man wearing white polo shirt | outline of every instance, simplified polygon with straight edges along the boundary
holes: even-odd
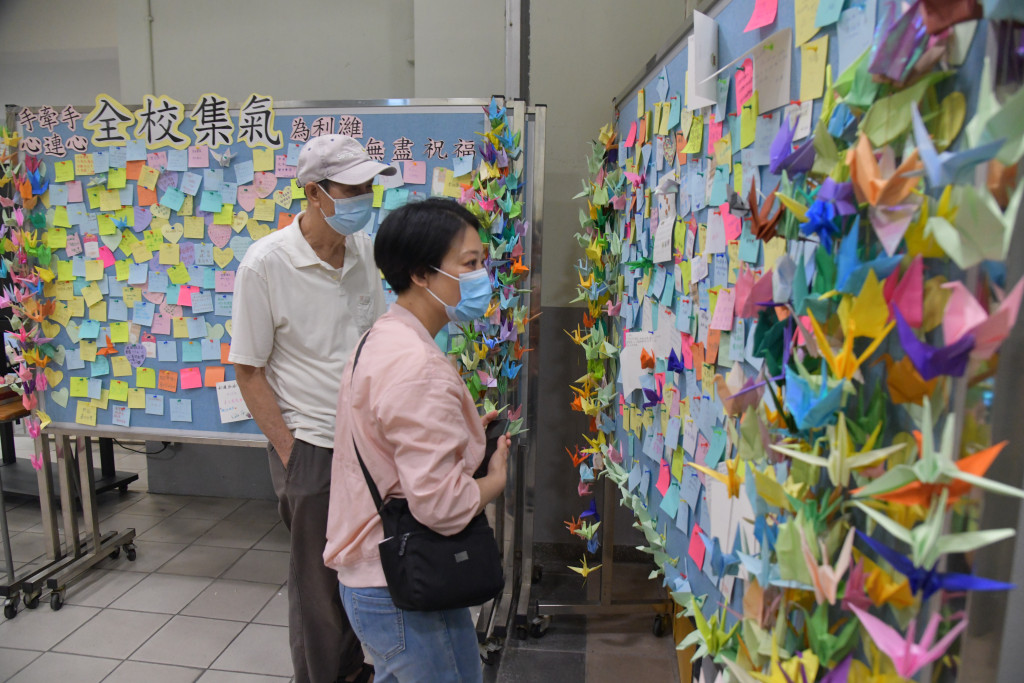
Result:
[[[322,555],[325,543],[336,407],[342,371],[361,336],[386,309],[370,238],[360,231],[370,222],[372,180],[377,174],[392,175],[396,170],[372,160],[357,140],[343,135],[326,135],[309,140],[299,154],[296,179],[306,192],[307,210],[297,215],[290,225],[255,242],[237,269],[232,315],[233,332],[229,356],[245,403],[268,441],[270,469],[282,519],[290,532],[291,558],[288,584],[290,643],[296,683],[368,679],[373,669],[364,665],[361,647],[347,620],[339,596],[336,572],[324,566]]]

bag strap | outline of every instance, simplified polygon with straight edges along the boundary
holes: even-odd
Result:
[[[369,473],[361,456],[355,440],[354,429],[352,438],[354,447],[360,467],[368,487],[378,513],[382,507],[382,499],[380,495],[379,490]],[[369,330],[363,336],[353,356],[352,362],[353,370],[353,375],[361,352],[366,341],[369,335]]]

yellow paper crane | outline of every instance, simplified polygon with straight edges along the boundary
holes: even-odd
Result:
[[[584,579],[583,583],[585,584],[589,574],[596,571],[601,568],[601,564],[592,567],[588,566],[585,554],[582,558],[582,566],[579,567],[570,565],[568,568],[581,575]]]
[[[827,457],[820,455],[818,443],[813,454],[790,447],[776,444],[769,446],[772,450],[818,468],[825,468],[833,485],[837,487],[848,488],[852,470],[874,465],[904,448],[904,444],[897,444],[880,449],[872,450],[881,430],[881,423],[877,426],[868,439],[862,451],[855,451],[847,427],[844,413],[839,412],[837,426],[828,426],[826,430],[828,449]]]
[[[819,348],[834,377],[838,379],[851,379],[859,368],[875,351],[895,325],[894,321],[887,322],[889,309],[884,297],[882,286],[871,269],[860,292],[856,297],[847,297],[840,303],[838,314],[844,337],[841,350],[837,353],[833,350],[812,311],[808,308],[808,313]],[[855,355],[853,349],[854,338],[863,336],[874,339],[860,356]]]
[[[725,461],[727,472],[723,473],[705,466],[690,462],[686,462],[684,466],[689,466],[715,479],[726,486],[728,495],[731,498],[738,497],[742,480],[742,471],[739,466],[744,462],[737,458]]]

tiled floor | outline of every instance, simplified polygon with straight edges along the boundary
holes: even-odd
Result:
[[[45,596],[36,610],[21,609],[16,618],[0,621],[0,680],[20,683],[118,681],[229,683],[289,681],[291,676],[287,631],[287,532],[279,521],[274,502],[147,494],[146,457],[117,449],[117,469],[140,472],[140,479],[124,494],[109,492],[98,497],[102,530],[136,528],[137,561],[106,559],[66,591],[64,608],[52,612]],[[550,681],[592,683],[621,680],[640,671],[647,681],[679,682],[671,639],[651,636],[651,617],[591,618],[567,617],[555,619],[545,637],[523,641],[509,638],[497,665],[485,667],[486,681]],[[27,498],[7,500],[12,551],[19,574],[43,563],[44,550],[38,503]],[[578,577],[549,568],[538,590],[551,596],[579,593]],[[18,443],[20,452],[31,452],[28,443]],[[622,582],[638,581],[620,574]]]

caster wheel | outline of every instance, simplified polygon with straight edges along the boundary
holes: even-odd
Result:
[[[62,592],[57,591],[50,594],[50,604],[51,610],[56,611],[60,610],[64,604]]]
[[[125,546],[126,556],[129,562],[134,562],[137,557],[137,552],[135,546],[130,544]]]
[[[119,558],[120,554],[120,548],[115,548],[114,550],[110,552],[109,557],[109,558],[113,560],[117,560]]]
[[[551,616],[538,616],[531,621],[530,628],[530,635],[534,638],[541,638],[546,634],[550,626],[551,620]]]
[[[30,609],[34,609],[38,606],[40,599],[40,593],[35,593],[30,595],[26,595],[24,602],[26,608]]]
[[[667,615],[659,615],[654,618],[652,629],[652,634],[656,637],[661,638],[669,632],[669,620]]]
[[[531,574],[532,583],[536,584],[541,582],[543,577],[543,567],[540,565],[534,565],[532,569],[532,576]]]
[[[17,605],[13,603],[6,603],[4,606],[4,616],[8,619],[12,619],[16,617],[18,612],[17,609]]]
[[[480,656],[483,663],[488,666],[493,666],[498,663],[500,656],[500,646],[498,643],[490,641],[480,645]]]
[[[515,630],[515,634],[517,639],[523,641],[527,640],[529,636],[529,629],[524,625],[517,625]]]
[[[118,487],[118,490],[121,495],[127,494],[128,488],[127,484]]]

